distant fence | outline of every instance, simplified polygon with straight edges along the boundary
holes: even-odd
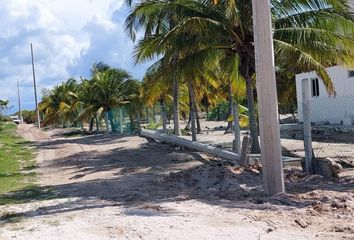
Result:
[[[311,122],[317,124],[346,125],[351,126],[349,125],[354,125],[354,94],[352,95],[339,96],[323,97],[311,97],[310,102],[311,113],[310,120]],[[304,121],[302,111],[303,106],[302,101],[299,106],[299,121],[302,122]]]
[[[110,131],[114,133],[128,134],[135,133],[137,128],[137,121],[135,116],[129,112],[127,108],[125,107],[120,107],[111,110],[108,112],[109,126]]]
[[[327,97],[309,97],[308,104],[300,101],[298,107],[299,123],[281,124],[281,144],[283,148],[283,155],[290,157],[308,157],[311,153],[317,158],[333,158],[339,160],[354,161],[354,95],[347,96]],[[203,134],[197,136],[197,141],[228,149],[232,148],[233,135],[226,135],[227,139],[221,134],[228,123],[221,121],[219,125],[216,121],[211,127],[209,123],[204,120],[202,128]],[[112,119],[110,126],[110,131],[115,131],[116,133],[135,134],[137,131],[138,118],[136,113],[132,114],[124,107],[120,107],[112,110],[109,114]],[[146,129],[155,130],[162,129],[162,108],[160,104],[156,104],[154,107],[148,107],[144,106],[140,112],[140,118],[141,128]],[[173,123],[171,109],[166,109],[167,123],[167,130],[172,133]],[[188,121],[188,116],[181,116],[181,128],[188,139],[190,138],[190,133],[184,129]],[[306,150],[306,146],[311,146],[313,150]],[[306,120],[303,113],[307,111],[307,116]],[[248,132],[243,130],[242,137]]]
[[[308,106],[309,110],[309,120],[311,128],[306,133],[306,126],[304,129],[304,139],[311,133],[312,146],[315,157],[320,158],[333,158],[339,160],[350,160],[354,159],[354,95],[349,95],[350,96],[327,97],[329,98],[324,97],[320,98],[317,97],[311,98]],[[302,119],[301,123],[305,123],[307,119]],[[304,104],[301,101],[302,108],[304,108]],[[303,111],[301,108],[301,114]]]
[[[112,109],[108,113],[109,124],[109,128],[110,132],[116,133],[133,134],[137,133],[138,125],[139,120],[142,128],[152,129],[154,130],[158,128],[161,128],[162,124],[162,115],[161,106],[157,106],[150,107],[143,107],[140,112],[140,116],[138,118],[137,112],[129,109],[124,106]]]
[[[313,97],[308,94],[307,98],[303,96],[302,100],[298,102],[299,123],[295,124],[281,125],[282,145],[286,147],[292,152],[304,157],[312,157],[312,153],[317,158],[332,158],[336,160],[354,161],[354,95],[339,96],[333,97]],[[305,146],[312,147],[312,151]]]

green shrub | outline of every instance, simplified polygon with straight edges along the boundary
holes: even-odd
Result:
[[[0,115],[0,122],[7,122],[12,121],[11,117],[2,115]]]
[[[34,110],[24,110],[22,111],[22,115],[24,122],[25,122],[29,124],[37,122],[36,121],[36,115]]]
[[[159,124],[161,123],[156,123],[152,122],[147,125],[147,129],[152,130],[156,130],[163,125]]]
[[[224,101],[220,103],[216,106],[217,107],[212,108],[210,114],[209,112],[207,120],[212,121],[225,121],[227,120],[229,116],[228,107],[228,102]]]

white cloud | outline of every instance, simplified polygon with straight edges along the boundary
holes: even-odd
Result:
[[[123,2],[122,0],[73,0],[41,0],[57,17],[61,19],[66,26],[71,29],[79,29],[92,19],[98,16],[102,18],[106,17],[108,20],[114,11],[122,6]]]
[[[0,74],[0,99],[4,98],[9,100],[16,106],[16,78],[20,76],[23,95],[23,102],[32,104],[26,104],[26,108],[33,108],[33,97],[32,76],[30,53],[30,43],[33,42],[35,52],[36,72],[39,90],[44,87],[50,87],[72,76],[78,76],[89,72],[89,68],[94,62],[103,61],[114,66],[132,70],[131,52],[133,45],[124,32],[123,20],[126,14],[124,10],[120,11],[124,0],[13,0],[0,0],[0,63],[2,67]],[[136,75],[141,76],[146,65],[136,69]],[[114,21],[110,20],[114,14]]]

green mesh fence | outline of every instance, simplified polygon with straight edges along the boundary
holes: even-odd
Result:
[[[107,114],[109,129],[110,132],[120,134],[133,134],[137,133],[138,119],[138,112],[123,106],[110,110]],[[161,106],[157,105],[152,107],[142,107],[139,112],[140,114],[140,124],[142,128],[156,130],[162,128],[162,115]]]
[[[162,118],[161,107],[159,106],[154,106],[152,107],[145,107],[142,115],[143,119],[143,127],[149,129],[156,130],[162,127]]]
[[[132,113],[125,107],[120,107],[111,110],[107,113],[108,117],[110,132],[115,133],[128,134],[132,134],[136,133],[137,129],[137,121],[136,116]]]

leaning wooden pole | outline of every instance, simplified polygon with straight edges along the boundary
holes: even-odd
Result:
[[[257,93],[259,105],[260,132],[261,144],[261,156],[263,168],[263,179],[265,192],[269,195],[273,195],[284,192],[284,184],[282,162],[282,158],[280,138],[280,133],[278,119],[278,105],[276,87],[273,41],[272,30],[272,26],[269,0],[252,0],[253,10],[254,38],[255,48],[256,66]]]
[[[36,112],[37,120],[37,127],[40,128],[41,128],[40,122],[40,118],[38,106],[37,95],[36,78],[35,73],[34,60],[33,51],[33,47],[31,42],[31,50],[32,66],[33,79],[34,87],[35,103]]]

